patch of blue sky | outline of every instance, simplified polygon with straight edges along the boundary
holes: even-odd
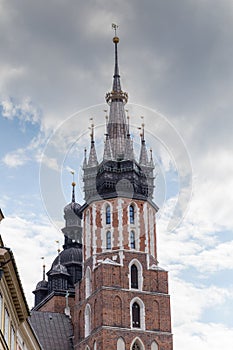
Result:
[[[178,195],[178,194],[181,189],[180,187],[181,185],[179,182],[179,177],[176,171],[172,170],[168,171],[167,171],[165,175],[166,187],[166,198],[169,199],[174,197]]]
[[[224,243],[224,242],[228,242],[233,240],[233,236],[232,231],[226,230],[222,230],[214,233],[216,234],[214,235],[217,235],[218,241]]]
[[[8,202],[5,209],[5,214],[13,215],[12,213],[19,213],[23,211],[23,213],[30,212],[36,210],[36,208],[41,206],[40,203],[41,202],[40,195],[39,170],[39,164],[33,161],[26,163],[28,164],[15,168],[1,167],[1,174],[4,178],[4,182],[0,182],[0,192],[2,196],[6,196],[11,198],[10,204]]]
[[[187,282],[192,283],[194,283],[195,280],[195,286],[199,286],[202,288],[208,287],[211,285],[215,285],[222,288],[228,288],[233,285],[233,267],[229,265],[229,269],[222,269],[219,271],[210,272],[205,269],[201,270],[201,268],[197,269],[193,267],[186,268],[182,270],[180,270],[179,275],[179,277]]]
[[[34,124],[30,122],[25,122],[22,129],[22,123],[19,119],[15,118],[14,119],[10,119],[3,117],[0,109],[0,130],[5,130],[1,132],[1,145],[0,154],[1,158],[7,153],[15,150],[19,148],[23,148],[27,146],[32,139],[37,136],[40,130],[39,124]]]
[[[204,310],[201,319],[203,323],[218,323],[223,324],[228,327],[231,328],[233,327],[233,319],[232,315],[233,305],[233,299],[226,298],[226,299],[223,303],[216,305],[212,305]]]

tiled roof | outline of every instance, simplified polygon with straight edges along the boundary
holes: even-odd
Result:
[[[43,350],[73,350],[73,330],[70,318],[63,314],[51,312],[32,311],[30,316],[29,321],[41,345]]]

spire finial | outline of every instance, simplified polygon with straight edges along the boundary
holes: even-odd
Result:
[[[112,29],[114,29],[115,33],[115,37],[117,36],[117,32],[116,34],[117,28],[120,26],[116,25],[118,24],[112,23]]]
[[[44,261],[45,258],[43,257],[41,257],[41,259],[43,262],[43,281],[45,281],[45,266],[46,268]]]
[[[113,80],[113,85],[112,90],[111,92],[106,94],[106,101],[109,105],[113,101],[120,101],[126,103],[127,103],[128,99],[128,94],[122,91],[121,87],[119,70],[118,59],[118,50],[117,45],[119,42],[119,38],[120,37],[116,36],[116,31],[118,27],[119,26],[113,23],[112,24],[112,28],[114,29],[115,33],[115,35],[113,39],[113,42],[115,46],[115,62]]]
[[[69,172],[71,173],[73,177],[72,186],[73,187],[72,190],[72,203],[76,202],[75,201],[75,188],[76,184],[74,180],[74,176],[75,172],[73,170]]]
[[[94,126],[93,119],[91,116],[90,120],[91,122],[91,126],[89,128],[91,131],[91,135],[90,133],[91,138],[91,142],[94,142]]]
[[[145,125],[144,120],[144,116],[141,116],[142,122],[140,130],[141,129],[140,137],[141,135],[141,141],[144,142],[145,142],[145,134],[143,133],[145,133],[144,129]]]
[[[61,250],[60,249],[60,244],[59,240],[56,240],[55,243],[57,244],[57,248],[58,256]]]

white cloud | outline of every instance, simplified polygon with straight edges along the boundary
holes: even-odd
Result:
[[[39,122],[40,120],[41,113],[39,109],[39,108],[34,105],[29,97],[25,97],[20,103],[15,103],[11,98],[7,97],[1,100],[0,105],[2,108],[2,116],[9,119],[18,118],[21,122],[25,123],[26,122],[30,122],[34,124]]]
[[[233,341],[233,330],[219,323],[212,323],[206,324],[199,322],[189,322],[173,328],[174,336],[174,349],[185,349],[188,345],[189,350],[208,350],[231,349]]]
[[[35,289],[37,283],[42,277],[42,266],[41,257],[45,257],[46,270],[50,267],[51,263],[56,256],[56,251],[57,247],[55,243],[56,239],[63,243],[63,235],[53,226],[50,223],[46,218],[39,223],[32,219],[30,220],[26,220],[19,217],[6,217],[1,224],[1,235],[5,245],[11,248],[14,254],[14,255],[22,282],[25,293],[30,307],[32,307],[34,302],[34,297],[31,291]]]
[[[172,277],[172,273],[171,272],[170,285],[170,292],[172,296],[172,309],[173,323],[175,327],[193,322],[200,321],[202,316],[205,311],[212,307],[213,308],[220,305],[224,304],[226,300],[233,299],[232,293],[232,289],[222,288],[218,287],[214,285],[207,286],[201,286],[197,287],[191,283],[186,282],[176,277]]]
[[[25,149],[18,149],[18,150],[8,153],[4,156],[2,160],[4,164],[11,168],[16,168],[16,167],[24,165],[29,159],[27,155],[25,153]]]

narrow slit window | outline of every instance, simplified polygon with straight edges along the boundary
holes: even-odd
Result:
[[[129,208],[130,220],[130,224],[134,224],[135,219],[135,215],[134,206],[132,205],[131,204]]]
[[[133,306],[132,304],[132,324],[133,322],[132,326],[135,328],[140,328],[140,307],[138,303],[137,302],[134,302]]]
[[[106,208],[106,224],[111,224],[111,212],[109,204]]]
[[[138,270],[135,264],[134,263],[131,267],[131,288],[138,289]]]

